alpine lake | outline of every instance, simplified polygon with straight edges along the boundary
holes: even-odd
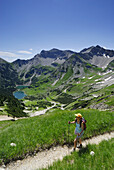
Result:
[[[22,90],[23,89],[29,86],[25,86],[19,85],[21,86],[17,86],[17,90],[19,91],[15,91],[13,94],[15,98],[19,99],[23,99],[26,95]]]

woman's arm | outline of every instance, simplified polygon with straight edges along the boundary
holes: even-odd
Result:
[[[67,123],[72,124],[76,123],[76,118],[75,121],[70,122],[70,121]]]
[[[76,121],[72,121],[71,123],[70,121],[70,124],[74,124],[75,122]]]

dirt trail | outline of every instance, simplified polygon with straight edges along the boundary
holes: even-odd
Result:
[[[55,102],[51,102],[53,105],[52,106],[47,108],[48,109],[44,109],[40,111],[37,111],[33,112],[32,110],[27,112],[25,109],[24,112],[28,113],[30,117],[38,116],[43,115],[47,112],[46,111],[50,110],[51,109],[56,106],[57,103]],[[6,115],[0,115],[0,121],[11,120],[25,119],[26,118],[27,120],[27,117],[25,117],[15,118],[15,119],[11,117],[9,117]],[[65,105],[61,105],[61,110],[64,110],[63,106]]]
[[[0,115],[0,121],[9,120],[13,120],[13,118],[11,117],[6,116],[8,115]]]
[[[52,148],[49,150],[47,150],[37,153],[36,156],[31,156],[33,157],[28,156],[26,159],[15,161],[17,162],[13,162],[8,165],[6,166],[8,167],[0,167],[4,170],[4,169],[7,170],[35,170],[41,168],[46,168],[53,163],[53,162],[58,160],[58,159],[62,160],[64,156],[72,154],[71,153],[71,151],[73,147],[68,148],[66,145],[62,147],[60,146],[59,146]],[[108,133],[94,137],[90,139],[84,140],[82,144],[83,144],[83,147],[86,147],[86,145],[91,144],[98,144],[103,140],[108,140],[112,138],[114,138],[114,132],[110,132],[112,133]],[[78,152],[78,149],[77,150]]]

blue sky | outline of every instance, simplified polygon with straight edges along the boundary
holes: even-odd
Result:
[[[106,48],[110,49],[114,49],[114,0],[0,0],[0,57],[10,62],[14,61],[18,58],[23,59],[28,59],[34,57],[34,55],[41,52],[41,50],[49,50],[53,48],[57,48],[63,50],[72,50],[77,52],[85,48],[95,45],[99,45]]]

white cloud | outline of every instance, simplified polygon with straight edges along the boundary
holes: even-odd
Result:
[[[0,51],[0,57],[5,60],[9,62],[15,61],[16,59],[21,58],[21,55],[10,52]]]
[[[31,48],[28,50],[32,51],[34,49]]]
[[[24,60],[29,59],[32,57],[33,53],[30,51],[19,51],[15,53],[6,51],[0,51],[0,58],[1,58],[9,62],[12,62],[18,59],[26,59]]]
[[[28,51],[18,51],[18,53],[25,54],[32,54],[32,52]]]
[[[14,54],[16,53],[8,52],[0,51],[0,57],[18,57],[20,55]]]

